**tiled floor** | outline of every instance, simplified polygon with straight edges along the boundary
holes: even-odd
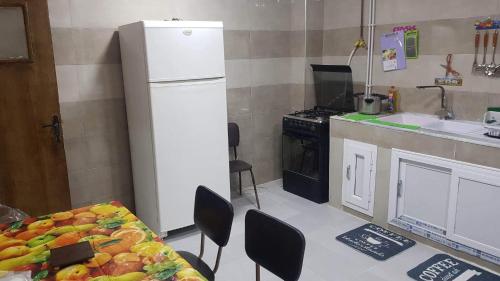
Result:
[[[319,205],[284,191],[277,182],[262,185],[259,189],[259,194],[262,210],[267,213],[283,220],[300,229],[306,237],[306,249],[302,274],[300,280],[311,281],[391,281],[412,280],[405,273],[440,251],[419,243],[413,247],[386,261],[381,262],[356,251],[337,241],[336,236],[367,223],[363,220],[325,204]],[[255,208],[253,190],[247,189],[243,197],[236,196],[232,201],[235,211],[235,216],[230,240],[227,247],[223,251],[220,268],[216,275],[216,279],[222,281],[246,281],[255,280],[255,265],[246,255],[244,248],[244,217],[247,210]],[[199,251],[200,235],[196,231],[178,236],[168,237],[166,241],[178,250],[186,250],[195,253]],[[211,241],[206,244],[204,259],[209,265],[214,265],[217,247]],[[263,269],[262,276],[262,281],[280,280]]]

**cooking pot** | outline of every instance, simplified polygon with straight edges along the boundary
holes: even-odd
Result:
[[[388,99],[388,97],[384,95],[378,94],[372,94],[372,95],[368,97],[362,96],[358,96],[357,99],[357,111],[363,114],[374,115],[378,114],[382,112],[383,104],[384,101]]]

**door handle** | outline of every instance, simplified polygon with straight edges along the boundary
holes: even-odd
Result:
[[[60,143],[61,141],[61,123],[59,117],[56,115],[55,114],[52,118],[52,122],[49,124],[42,125],[42,128],[51,128],[52,133],[54,138],[57,143]]]
[[[351,178],[351,165],[348,165],[346,171],[346,177],[349,181]]]
[[[397,187],[397,196],[398,198],[402,196],[402,188],[403,182],[400,178],[400,180],[398,180]]]

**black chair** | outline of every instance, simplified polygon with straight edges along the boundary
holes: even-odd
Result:
[[[251,210],[247,212],[245,219],[245,249],[248,257],[256,263],[256,280],[260,281],[260,266],[265,268],[277,276],[286,281],[295,281],[299,279],[301,273],[305,248],[305,240],[304,236],[299,230],[288,224],[257,210]]]
[[[194,220],[195,225],[201,230],[201,243],[199,256],[197,256],[189,252],[179,251],[178,254],[191,264],[197,270],[210,281],[214,280],[220,261],[223,247],[227,245],[230,235],[234,214],[233,208],[232,204],[222,197],[207,188],[203,186],[198,186],[195,197]],[[205,236],[208,236],[213,242],[219,246],[215,265],[213,270],[202,260],[205,245]]]
[[[251,176],[254,188],[255,196],[258,209],[260,209],[260,204],[254,176],[252,168],[252,165],[244,161],[238,159],[237,148],[240,142],[240,137],[239,126],[235,123],[228,123],[228,130],[229,146],[234,149],[234,160],[230,160],[229,167],[230,165],[230,174],[238,172],[239,180],[239,184],[240,196],[242,193],[242,186],[241,173],[245,171],[250,171]]]

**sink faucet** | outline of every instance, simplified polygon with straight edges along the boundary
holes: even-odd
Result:
[[[432,85],[428,86],[417,86],[418,89],[435,88],[439,88],[441,91],[441,108],[438,113],[439,118],[442,119],[447,120],[451,120],[455,119],[455,116],[452,109],[448,110],[447,100],[444,87],[440,86]]]

